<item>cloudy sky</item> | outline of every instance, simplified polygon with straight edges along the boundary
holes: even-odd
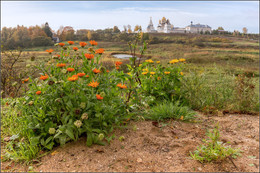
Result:
[[[150,17],[152,17],[154,26],[157,27],[158,22],[164,15],[176,27],[184,27],[190,24],[191,20],[194,23],[206,24],[215,29],[220,26],[229,31],[237,30],[242,31],[242,27],[247,27],[249,33],[259,33],[259,1],[182,1],[149,1],[111,1],[107,2],[103,1],[44,1],[9,1],[1,1],[1,27],[14,27],[18,25],[30,26],[35,25],[40,25],[46,22],[48,22],[51,28],[56,31],[61,26],[72,26],[75,30],[80,29],[102,29],[117,26],[122,30],[124,25],[130,24],[133,29],[136,24],[141,25],[144,30],[147,27]]]

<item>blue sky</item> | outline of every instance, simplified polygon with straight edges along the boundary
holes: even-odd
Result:
[[[117,26],[122,30],[124,25],[130,24],[133,29],[136,24],[141,25],[144,30],[147,27],[150,17],[152,17],[154,26],[156,27],[159,21],[164,15],[176,27],[184,27],[190,24],[191,20],[194,23],[206,24],[215,29],[220,26],[229,31],[237,30],[242,31],[242,27],[247,27],[249,33],[259,33],[259,1],[182,1],[124,1],[72,1],[9,1],[1,1],[1,27],[14,27],[18,25],[30,26],[43,24],[47,21],[52,29],[56,31],[61,26],[72,26],[75,30],[80,29],[102,29],[110,27]]]

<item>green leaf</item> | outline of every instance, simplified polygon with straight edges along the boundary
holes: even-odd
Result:
[[[91,146],[93,142],[92,133],[88,133],[87,138],[87,146]]]
[[[59,140],[61,145],[64,145],[66,142],[66,136],[65,135],[61,135],[60,137],[59,135]]]
[[[65,131],[65,132],[71,139],[75,140],[74,134],[73,133],[73,129],[71,128],[67,128]]]
[[[49,136],[51,137],[47,138],[46,142],[45,140],[45,145],[47,145],[53,138],[53,136]]]
[[[47,145],[45,147],[50,150],[53,148],[54,142],[52,142]]]

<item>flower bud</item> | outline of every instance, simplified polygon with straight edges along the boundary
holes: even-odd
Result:
[[[74,125],[78,128],[80,128],[82,126],[82,122],[80,120],[76,120],[74,123]]]
[[[55,128],[49,128],[49,134],[52,134],[50,135],[55,134],[56,131]]]
[[[104,135],[105,134],[101,133],[98,135],[98,138],[101,142],[104,138]]]

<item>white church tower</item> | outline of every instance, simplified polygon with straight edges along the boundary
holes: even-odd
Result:
[[[154,28],[152,20],[152,17],[150,17],[150,22],[147,28],[147,32],[151,33],[156,32],[157,32]]]

